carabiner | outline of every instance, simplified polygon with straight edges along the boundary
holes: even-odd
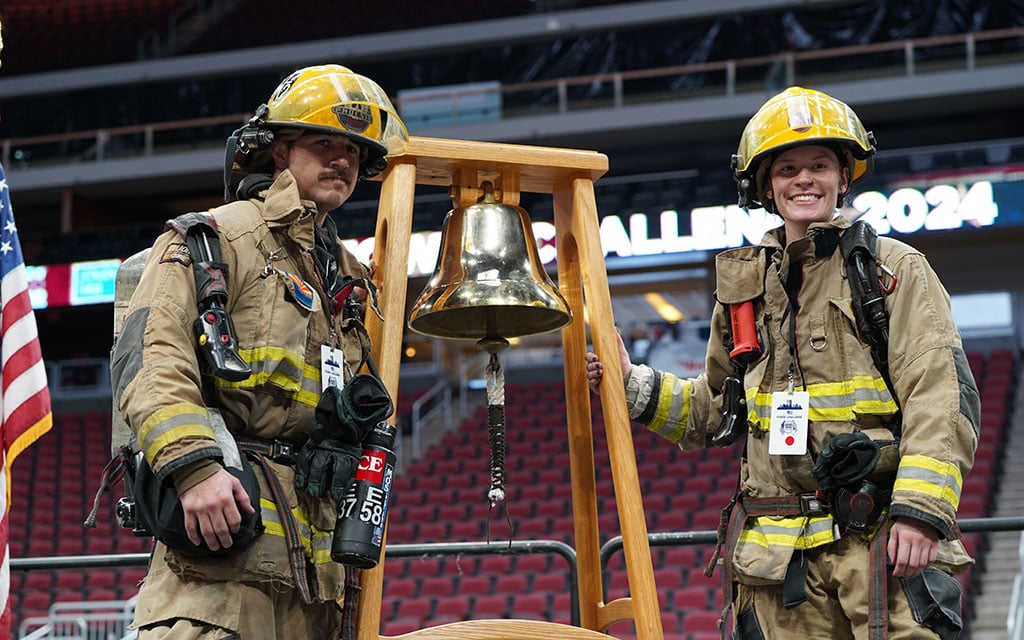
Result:
[[[879,276],[879,284],[881,289],[886,295],[890,294],[895,290],[897,283],[897,277],[893,272],[880,261],[876,261],[877,266],[887,275],[889,276],[890,284],[886,285],[882,275]]]

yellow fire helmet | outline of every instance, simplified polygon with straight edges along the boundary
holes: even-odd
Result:
[[[865,129],[856,114],[847,104],[819,91],[793,86],[767,100],[748,122],[742,134],[737,153],[732,156],[732,166],[739,193],[739,207],[765,206],[771,210],[775,209],[771,202],[765,203],[763,196],[766,177],[773,157],[781,150],[800,145],[815,144],[831,147],[836,150],[840,163],[850,170],[850,185],[867,176],[871,169],[875,142],[873,134]]]
[[[245,173],[265,171],[270,159],[266,151],[275,139],[295,138],[305,129],[343,135],[363,145],[363,156],[360,166],[360,178],[369,178],[386,169],[386,156],[401,155],[407,150],[409,139],[405,126],[384,90],[375,82],[341,65],[327,64],[299,69],[285,78],[274,91],[266,104],[260,105],[252,119],[232,135],[228,142],[229,160]]]

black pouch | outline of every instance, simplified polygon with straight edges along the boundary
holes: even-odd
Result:
[[[942,640],[954,640],[960,636],[963,627],[961,612],[962,587],[955,579],[939,569],[927,568],[921,574],[912,578],[900,578],[902,586],[915,620],[921,625],[936,632]]]
[[[733,634],[733,640],[764,640],[765,636],[758,622],[754,608],[751,608],[737,616],[736,623],[736,628]]]
[[[139,454],[134,469],[129,470],[130,481],[133,485],[137,521],[152,533],[155,538],[175,550],[190,556],[222,557],[244,550],[264,529],[260,513],[260,487],[254,471],[245,456],[241,456],[241,469],[225,465],[225,470],[240,480],[255,510],[253,514],[242,513],[242,520],[239,530],[232,534],[232,544],[230,548],[213,551],[204,543],[196,545],[190,541],[185,530],[183,509],[175,487],[170,480],[160,483],[143,456]]]

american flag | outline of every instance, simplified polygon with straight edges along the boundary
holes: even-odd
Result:
[[[29,294],[24,263],[12,210],[5,173],[0,165],[0,304],[0,349],[2,353],[0,377],[0,406],[2,418],[0,425],[0,462],[2,466],[0,496],[0,544],[2,548],[2,565],[0,569],[0,638],[11,638],[9,518],[11,503],[11,466],[19,454],[52,427],[52,416],[45,369],[38,340],[37,329]]]

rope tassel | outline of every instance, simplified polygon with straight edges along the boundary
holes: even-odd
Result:
[[[490,542],[490,525],[492,512],[500,503],[504,503],[506,499],[505,482],[506,478],[505,463],[507,447],[505,432],[505,383],[504,374],[496,351],[492,351],[485,374],[488,408],[488,437],[490,452],[490,485],[487,495],[490,505],[487,521],[487,542]],[[509,526],[509,542],[511,546],[513,525],[506,502],[505,507],[506,520]]]

